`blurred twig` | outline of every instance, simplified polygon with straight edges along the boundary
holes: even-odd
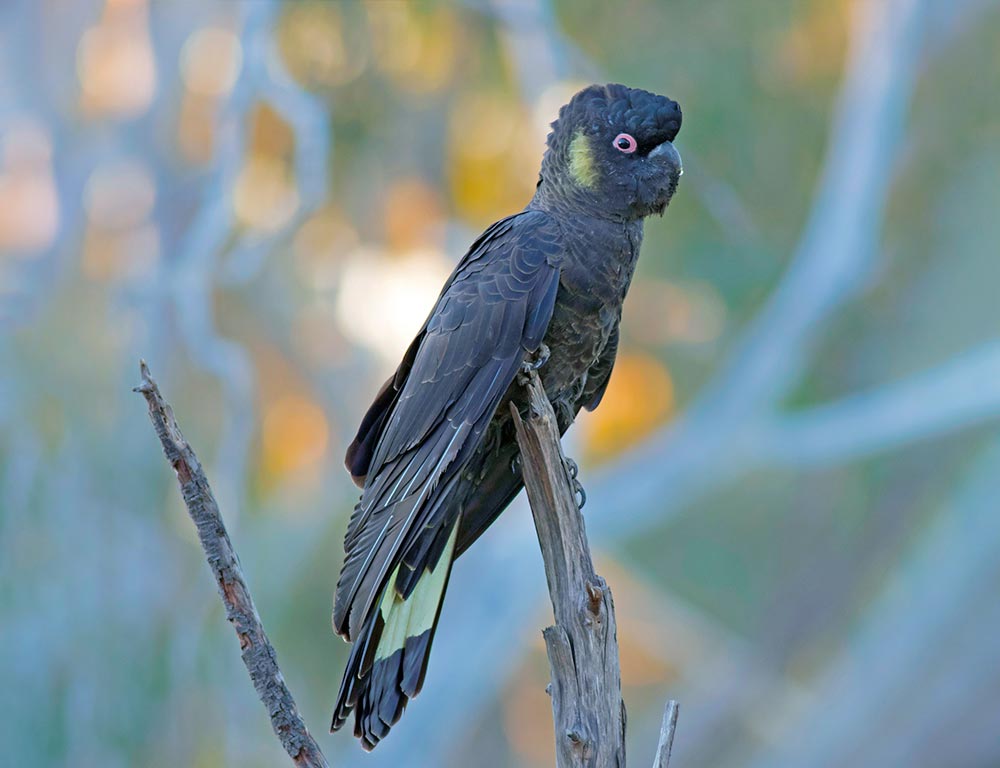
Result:
[[[243,65],[234,86],[216,106],[213,127],[218,136],[208,175],[201,181],[199,205],[189,224],[175,233],[164,227],[164,251],[176,255],[162,261],[153,293],[171,308],[184,344],[194,363],[218,379],[223,391],[222,431],[217,458],[216,490],[224,500],[233,500],[238,510],[253,424],[253,403],[256,380],[252,360],[242,345],[220,332],[215,319],[215,294],[220,285],[248,282],[259,272],[276,243],[288,235],[327,195],[326,177],[331,150],[329,107],[291,80],[276,49],[273,33],[282,4],[274,0],[237,6],[237,32],[244,50]],[[254,112],[260,105],[268,105],[289,127],[295,137],[292,161],[299,202],[294,215],[272,232],[260,233],[241,226],[234,215],[233,193],[251,147]],[[159,170],[170,212],[176,219],[189,203],[188,194],[176,192],[183,179],[164,168]],[[148,154],[159,157],[155,143]],[[165,62],[160,71],[170,71]]]
[[[775,417],[748,441],[748,461],[754,464],[778,464],[801,466],[828,464],[865,456],[883,450],[965,428],[1000,415],[1000,365],[1000,344],[989,343],[930,369],[872,391],[855,394],[796,413]]]
[[[552,677],[551,695],[555,725],[557,765],[563,768],[588,765],[625,766],[625,710],[622,698],[616,623],[612,595],[604,579],[595,573],[586,536],[583,517],[578,507],[567,471],[556,418],[536,371],[526,374],[529,402],[527,418],[523,422],[515,404],[510,404],[521,454],[524,480],[542,553],[556,624],[544,630]],[[656,765],[667,766],[677,706],[665,721]]]
[[[176,472],[186,506],[197,528],[200,540],[226,609],[227,618],[233,625],[239,638],[242,657],[259,696],[267,709],[275,732],[295,764],[304,768],[328,768],[328,764],[319,747],[306,728],[278,666],[275,652],[263,628],[210,486],[198,459],[181,434],[171,408],[163,399],[144,361],[140,365],[142,383],[134,390],[144,396],[148,404],[150,417],[168,460]]]
[[[666,704],[653,768],[668,768],[671,754],[679,711],[679,706],[676,701],[670,700]]]

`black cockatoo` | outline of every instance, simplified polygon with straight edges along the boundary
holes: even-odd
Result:
[[[678,103],[646,91],[613,84],[587,86],[562,107],[548,137],[536,191],[525,210],[494,223],[474,242],[453,273],[395,373],[378,392],[347,452],[346,465],[363,494],[351,517],[345,539],[346,557],[337,585],[333,614],[334,629],[353,644],[333,716],[332,731],[340,728],[355,711],[354,734],[371,750],[399,719],[408,700],[420,691],[452,563],[483,533],[523,487],[509,402],[523,406],[527,395],[515,379],[523,364],[539,364],[541,379],[564,432],[582,407],[592,410],[599,404],[614,366],[623,303],[639,254],[645,216],[665,211],[682,173],[680,156],[672,143],[682,124]]]

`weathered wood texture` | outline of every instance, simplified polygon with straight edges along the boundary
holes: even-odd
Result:
[[[215,499],[199,461],[181,434],[171,408],[163,399],[146,365],[143,361],[140,366],[142,383],[134,390],[144,396],[148,404],[150,417],[168,460],[175,470],[188,511],[195,525],[210,568],[216,580],[228,619],[237,633],[242,657],[257,692],[268,712],[274,731],[295,764],[304,768],[328,768],[329,764],[303,722],[278,666],[275,652],[263,628]]]
[[[552,680],[551,691],[555,731],[558,768],[608,768],[625,766],[625,711],[621,691],[619,659],[613,599],[608,585],[594,570],[583,522],[561,447],[557,420],[536,371],[524,375],[530,401],[526,420],[522,420],[515,406],[511,406],[521,454],[521,467],[542,553],[556,624],[544,630]],[[659,768],[668,765],[677,705],[668,706],[655,765]]]

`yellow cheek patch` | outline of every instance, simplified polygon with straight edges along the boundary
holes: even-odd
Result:
[[[572,178],[579,185],[591,189],[596,183],[598,178],[598,174],[589,138],[580,130],[575,135],[569,147],[569,167]]]

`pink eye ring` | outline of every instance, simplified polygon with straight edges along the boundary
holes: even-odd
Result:
[[[613,141],[613,146],[620,151],[627,154],[634,153],[637,148],[637,143],[635,138],[629,134],[625,133],[620,133]]]

